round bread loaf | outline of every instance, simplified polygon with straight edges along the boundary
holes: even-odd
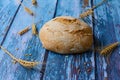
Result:
[[[91,27],[89,25],[82,21],[78,19],[68,16],[60,16],[62,17],[57,17],[51,20],[44,24],[39,33],[39,36],[44,48],[45,48],[52,51],[63,54],[80,53],[84,52],[90,49],[92,45],[93,40],[93,36]]]

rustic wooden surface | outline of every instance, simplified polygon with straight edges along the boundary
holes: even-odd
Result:
[[[98,52],[90,51],[83,54],[71,55],[61,55],[47,50],[43,48],[41,43],[38,37],[33,35],[32,36],[31,30],[22,36],[19,35],[18,32],[23,29],[27,26],[33,23],[33,20],[31,16],[24,11],[23,7],[19,4],[18,4],[16,0],[1,0],[0,3],[0,44],[9,50],[12,54],[18,58],[19,58],[30,61],[38,61],[41,63],[45,63],[42,65],[40,64],[33,69],[27,69],[18,64],[13,64],[11,58],[1,50],[0,51],[0,80],[119,80],[120,78],[120,51],[119,47],[113,52],[108,61],[105,57],[101,56],[100,56]],[[94,42],[93,47],[94,49],[98,48],[102,49],[105,45],[118,41],[120,41],[120,36],[119,38],[120,32],[120,5],[120,1],[118,0],[108,0],[105,4],[94,10],[94,16],[98,21],[97,23],[93,23],[92,21],[97,21],[90,16],[89,18],[91,22],[91,23],[87,23],[93,28],[94,38]],[[89,2],[88,6],[84,8],[84,0],[37,0],[38,4],[35,8],[35,6],[31,6],[31,0],[22,0],[22,4],[23,3],[32,10],[35,14],[35,22],[39,21],[41,22],[37,24],[37,29],[40,30],[40,29],[44,23],[55,17],[60,16],[72,16],[78,18],[80,13],[81,13],[100,2],[100,0],[89,0]],[[24,56],[27,54],[33,54],[30,56]],[[85,21],[88,22],[87,18]]]
[[[95,43],[95,47],[98,47],[103,48],[103,46],[104,46],[111,43],[118,41],[120,41],[120,9],[119,11],[120,7],[120,0],[108,0],[108,2],[104,5],[95,10],[95,16],[100,22],[99,24],[95,24],[94,27]],[[96,63],[95,65],[96,79],[101,80],[120,80],[120,47],[119,47],[113,51],[111,56],[109,58],[107,62],[107,59],[99,55],[99,53],[95,53],[95,63]],[[99,0],[94,0],[94,4],[98,3],[99,2],[101,1]]]

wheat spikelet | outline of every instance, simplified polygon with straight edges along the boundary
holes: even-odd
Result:
[[[38,65],[40,63],[36,62],[28,61],[20,59],[17,59],[17,62],[23,66],[27,68],[32,68]]]
[[[29,14],[33,16],[34,15],[33,11],[26,7],[24,7],[24,10]]]
[[[26,28],[22,30],[19,32],[17,33],[20,35],[22,35],[30,30],[29,26],[28,28],[27,26]]]
[[[20,59],[18,59],[12,55],[9,51],[7,51],[4,47],[0,46],[1,49],[7,54],[15,61],[17,62],[24,67],[28,68],[32,68],[40,63],[37,62],[33,62]]]
[[[94,10],[90,9],[85,12],[81,14],[80,13],[80,18],[83,18],[88,16],[92,14],[94,12],[92,11]]]
[[[36,0],[32,0],[32,4],[35,5],[37,4],[37,1]]]
[[[93,8],[89,9],[85,12],[81,14],[80,13],[80,18],[83,18],[93,14],[93,10],[101,5],[106,1],[108,0],[104,0],[98,4],[97,5],[92,7]]]
[[[26,27],[26,28],[22,30],[19,32],[17,33],[21,35],[22,35],[30,30],[29,27]]]
[[[21,4],[26,12],[31,15],[33,16],[34,15],[33,11],[28,8],[22,3],[21,2],[20,0],[17,0],[19,4]]]
[[[111,51],[113,51],[120,43],[120,42],[116,42],[114,43],[109,45],[102,49],[100,52],[101,55],[107,55],[111,53]]]
[[[32,24],[32,34],[36,35],[37,33],[36,25],[34,24]]]

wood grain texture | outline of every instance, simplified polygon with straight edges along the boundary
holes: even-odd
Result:
[[[42,63],[42,62],[44,58],[45,50],[42,46],[38,37],[32,35],[32,31],[31,30],[22,36],[19,35],[18,32],[23,29],[27,26],[33,23],[32,17],[24,11],[23,7],[21,6],[18,12],[6,37],[4,41],[4,42],[3,46],[9,50],[12,54],[18,58],[19,58],[30,61],[38,61]],[[7,55],[1,50],[0,51],[0,79],[3,80],[40,80],[40,78],[42,75],[40,72],[41,66],[43,65],[38,65],[37,67],[38,69],[35,68],[35,70],[31,69],[32,70],[24,68],[18,64],[14,64],[11,62],[11,58]],[[38,3],[39,5],[35,7],[31,6],[31,1],[23,1],[24,4],[28,7],[35,12],[35,22],[39,21],[40,19],[40,23],[36,25],[37,29],[39,30],[44,23],[49,20],[53,18],[56,4],[56,0],[51,0],[47,1],[43,0],[38,0]],[[30,56],[25,56],[25,54],[33,54]],[[11,8],[13,9],[12,6]],[[14,4],[16,4],[15,2]]]
[[[95,67],[94,62],[94,56],[93,52],[87,52],[83,54],[71,55],[62,55],[49,51],[47,62],[44,78],[44,80],[94,80],[95,78],[94,71]],[[80,13],[84,11],[86,9],[91,7],[83,8],[83,4],[84,5],[82,0],[58,0],[58,2],[56,14],[55,16],[72,16],[78,18]]]
[[[103,46],[104,46],[117,41],[120,41],[120,25],[119,27],[120,21],[120,9],[119,11],[120,7],[120,3],[119,5],[120,1],[118,0],[108,0],[107,3],[106,3],[97,9],[95,11],[95,16],[100,22],[94,25],[95,42],[95,47],[103,48]],[[119,80],[120,78],[120,49],[118,48],[116,49],[112,52],[112,55],[108,58],[110,60],[107,60],[107,58],[104,57],[99,55],[99,53],[96,53],[96,80]],[[95,4],[99,3],[101,1],[99,0],[95,0],[94,3]]]
[[[16,16],[17,10],[18,10],[20,5],[15,2],[15,0],[1,0],[0,3],[0,44],[2,44],[7,33],[7,32],[9,29],[13,21],[15,16]]]

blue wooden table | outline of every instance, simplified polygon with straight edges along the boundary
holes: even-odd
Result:
[[[31,16],[24,11],[23,7],[19,4],[18,4],[16,0],[0,0],[0,44],[9,50],[12,54],[18,58],[19,58],[30,61],[38,61],[46,64],[40,65],[38,70],[31,69],[27,69],[18,64],[13,64],[11,58],[1,50],[0,51],[0,80],[120,80],[120,49],[119,47],[114,51],[110,57],[108,62],[105,57],[102,56],[98,53],[94,51],[87,52],[83,54],[71,55],[61,55],[47,50],[43,48],[41,43],[38,37],[37,36],[33,36],[31,30],[22,36],[19,35],[18,32],[23,29],[27,26],[33,23],[33,20]],[[90,16],[89,19],[91,19],[91,23],[87,23],[93,28],[94,40],[93,49],[94,47],[94,49],[98,47],[101,48],[106,45],[117,41],[120,41],[120,0],[108,0],[107,2],[98,8],[94,10],[94,17],[100,22],[96,23],[93,23],[94,19]],[[100,2],[102,1],[100,0],[89,0],[89,2],[88,6],[84,7],[84,0],[37,0],[38,4],[38,6],[36,7],[31,5],[31,0],[22,0],[22,4],[23,3],[32,10],[35,14],[35,22],[40,21],[40,23],[36,25],[37,29],[40,30],[44,23],[57,16],[72,16],[76,18],[78,18],[80,13],[81,13],[95,5]],[[25,54],[33,54],[30,56],[25,56]]]

